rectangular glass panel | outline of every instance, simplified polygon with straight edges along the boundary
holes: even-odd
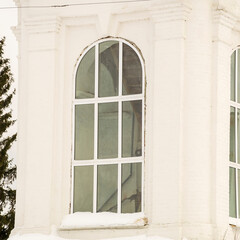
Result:
[[[114,103],[102,103],[98,105],[98,155],[98,159],[112,158],[116,158],[118,155],[118,103],[116,102]]]
[[[97,212],[117,212],[117,206],[118,186],[118,165],[116,164],[113,164],[109,165],[102,165],[98,166],[97,181]]]
[[[118,95],[118,87],[119,65],[119,43],[116,41],[108,41],[99,44],[99,97],[116,96]]]
[[[236,169],[230,167],[229,172],[229,213],[230,217],[234,217],[234,218],[238,217],[236,215]]]
[[[122,103],[122,157],[127,157],[142,156],[142,102],[141,100],[138,100],[134,101],[127,101]]]
[[[95,47],[93,47],[84,56],[79,64],[76,75],[75,96],[76,99],[91,98],[95,97],[94,96],[95,86]]]
[[[238,103],[240,103],[240,61],[239,63],[240,59],[240,52],[238,48],[237,53],[237,76],[234,77],[237,77],[237,96],[238,94],[237,99]],[[235,74],[236,76],[236,73]]]
[[[75,108],[75,127],[74,156],[75,160],[86,160],[93,159],[94,155],[94,104],[86,104],[82,105],[76,105]]]
[[[74,191],[73,208],[73,212],[92,212],[93,210],[93,166],[78,166],[74,167]]]
[[[122,83],[122,95],[138,94],[142,93],[142,68],[140,60],[138,56],[134,50],[129,46],[127,44],[123,44],[123,62]]]
[[[236,170],[238,171],[237,182],[238,180],[238,219],[240,215],[240,170]]]
[[[240,109],[236,109],[237,111],[237,146],[238,156],[238,160],[237,160],[239,164],[240,162]]]
[[[129,163],[127,164],[122,164],[122,180],[121,184],[122,188],[121,205],[121,212],[124,213],[128,213],[141,212],[142,187],[142,164],[140,163]]]
[[[235,134],[235,108],[233,107],[231,107],[230,114],[230,153],[229,151],[230,156],[229,157],[231,162],[236,162],[236,158],[235,154],[236,156],[235,149],[235,139],[236,141]]]
[[[236,51],[232,54],[231,59],[231,92],[230,96],[231,95],[230,99],[233,101],[235,101],[235,76],[236,78],[235,74],[236,70],[235,72],[236,64]]]

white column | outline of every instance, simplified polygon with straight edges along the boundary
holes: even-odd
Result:
[[[147,102],[147,108],[152,107],[152,132],[153,130],[151,151],[152,158],[145,161],[150,161],[152,178],[149,188],[153,190],[147,201],[151,206],[150,223],[156,234],[166,235],[177,240],[181,235],[180,230],[182,203],[182,128],[183,88],[185,73],[184,67],[185,57],[185,51],[186,23],[190,10],[189,6],[178,1],[175,1],[169,4],[156,6],[156,11],[152,13],[152,20],[154,23],[154,41],[153,78],[149,80],[148,87],[153,83],[153,96],[147,96],[147,100],[150,104],[149,106]],[[151,118],[147,114],[147,121]]]
[[[231,59],[230,59],[233,43],[233,28],[235,21],[234,17],[222,10],[215,10],[213,14],[214,18],[213,31],[213,80],[212,93],[213,97],[212,118],[212,141],[213,145],[212,160],[212,186],[213,191],[212,195],[213,219],[213,223],[216,224],[216,234],[214,239],[223,239],[229,224],[229,201],[228,203],[229,195],[229,153],[229,116],[230,107],[229,103],[230,99],[230,69]]]
[[[60,148],[57,136],[59,136],[59,117],[59,105],[61,105],[61,99],[59,102],[59,96],[61,92],[62,83],[59,74],[59,66],[58,61],[59,51],[58,47],[59,41],[60,22],[58,18],[54,17],[46,17],[42,18],[34,17],[24,21],[22,26],[23,36],[21,40],[22,46],[20,70],[19,89],[18,145],[18,163],[19,161],[18,177],[20,180],[17,187],[17,208],[16,229],[21,227],[23,231],[43,231],[47,232],[52,222],[56,222],[56,213],[59,209],[61,198],[61,157],[58,153]]]
[[[212,161],[211,150],[212,146],[211,139],[211,135],[212,131],[211,126],[212,97],[211,92],[212,86],[211,82],[212,78],[212,22],[212,1],[208,0],[192,0],[192,7],[191,18],[187,25],[186,52],[186,76],[184,86],[184,103],[183,110],[184,114],[183,121],[183,154],[184,158],[183,165],[183,203],[182,207],[183,215],[183,236],[192,239],[211,239],[212,230],[211,219],[211,194],[212,189],[211,184],[212,168],[211,170]]]

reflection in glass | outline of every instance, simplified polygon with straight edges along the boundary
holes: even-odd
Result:
[[[240,102],[240,61],[239,63],[240,59],[240,52],[238,48],[237,53],[237,63],[238,61],[237,68],[237,76],[234,77],[237,77],[237,96],[238,94],[237,100],[239,104]]]
[[[142,102],[141,100],[137,100],[135,101],[127,101],[122,103],[122,157],[128,157],[141,156],[142,154]]]
[[[118,155],[118,103],[116,102],[114,103],[103,103],[99,104],[98,113],[98,157],[99,159],[108,158],[116,158]]]
[[[101,97],[114,96],[118,95],[118,86],[119,64],[119,43],[116,41],[108,41],[99,44],[99,96]]]
[[[74,156],[75,160],[86,160],[93,159],[94,153],[94,105],[92,104],[86,104],[84,105],[79,105],[75,106],[75,137]]]
[[[122,181],[121,186],[122,186],[121,207],[121,212],[124,213],[128,213],[141,212],[141,200],[142,192],[141,194],[142,189],[141,184],[142,186],[142,164],[140,163],[130,163],[126,164],[122,164]]]
[[[97,212],[102,212],[106,211],[111,212],[117,212],[117,197],[118,193],[117,189],[118,183],[118,167],[115,163],[114,165],[102,165],[98,166],[97,181]]]
[[[229,173],[229,213],[230,217],[236,217],[236,169],[235,169],[231,167],[230,166]]]
[[[122,87],[123,91],[123,95],[135,94],[139,94],[142,93],[142,69],[140,60],[135,51],[129,46],[125,44],[123,44],[123,69],[122,80],[123,84]]]
[[[232,54],[231,59],[231,95],[230,93],[231,97],[231,100],[234,101],[235,101],[235,74],[236,58],[236,51]]]
[[[236,170],[238,171],[237,182],[238,180],[238,203],[237,203],[239,207],[240,205],[240,183],[239,185],[240,181],[240,170]],[[240,209],[238,206],[238,216],[240,216]]]
[[[230,156],[229,155],[230,159],[231,162],[235,162],[236,161],[235,156],[235,108],[233,107],[231,107],[230,116],[230,154],[229,152]]]
[[[85,54],[80,63],[78,67],[76,76],[75,97],[77,99],[89,98],[93,98],[94,96],[94,91],[95,81],[94,83],[95,75],[95,47],[93,47]]]
[[[237,109],[237,144],[238,158],[237,162],[240,163],[240,109]]]
[[[74,167],[74,191],[73,208],[73,212],[92,212],[93,210],[93,166],[76,166],[78,167]]]

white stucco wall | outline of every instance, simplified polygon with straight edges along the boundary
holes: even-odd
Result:
[[[230,57],[232,50],[240,44],[238,16],[240,4],[237,0],[226,1],[196,0],[187,1],[179,0],[153,0],[148,2],[120,3],[78,6],[62,8],[24,8],[19,10],[19,24],[15,30],[19,43],[19,80],[18,153],[18,169],[16,225],[13,233],[38,232],[48,233],[53,225],[58,228],[64,215],[69,214],[71,194],[71,173],[72,121],[73,77],[78,58],[85,48],[99,39],[109,36],[123,38],[134,43],[140,50],[145,61],[146,76],[145,177],[144,195],[145,213],[149,223],[146,227],[134,229],[99,229],[67,231],[58,230],[59,236],[81,239],[97,239],[107,237],[116,237],[143,234],[166,236],[175,239],[225,239],[233,239],[234,229],[228,225],[228,173],[229,121]],[[65,4],[69,1],[29,0],[15,1],[20,6]],[[80,3],[73,0],[72,3]],[[89,0],[84,2],[96,2]]]

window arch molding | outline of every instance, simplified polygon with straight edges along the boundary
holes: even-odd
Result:
[[[126,40],[118,38],[106,38],[97,41],[86,48],[78,59],[75,69],[74,77],[73,112],[73,127],[72,176],[72,189],[71,212],[82,212],[87,211],[95,213],[104,211],[120,213],[126,213],[143,212],[144,160],[144,134],[145,76],[144,61],[139,50],[131,43]]]

